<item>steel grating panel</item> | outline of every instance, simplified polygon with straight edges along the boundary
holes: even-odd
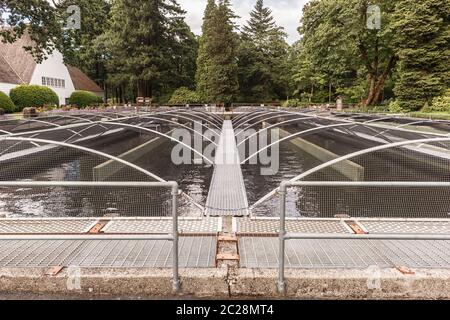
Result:
[[[172,242],[166,241],[146,240],[148,241],[122,240],[111,241],[105,240],[73,241],[66,240],[32,241],[22,240],[20,241],[0,241],[0,267],[8,268],[19,267],[39,267],[62,266],[95,267],[137,267],[168,268],[172,267]],[[216,237],[181,237],[179,245],[179,266],[186,268],[207,268],[215,266],[216,244]]]
[[[240,164],[239,152],[237,148],[233,126],[231,121],[225,121],[222,130],[220,141],[217,149],[213,176],[206,204],[206,216],[249,216],[249,206],[244,181]]]
[[[393,220],[382,220],[358,219],[357,221],[368,233],[377,234],[384,234],[388,233],[393,234],[393,233],[398,234],[450,234],[450,220],[435,221],[407,220],[409,221]]]
[[[351,233],[351,230],[345,226],[341,220],[324,220],[318,219],[314,220],[298,219],[286,219],[286,231],[293,233],[303,233],[307,234],[322,233],[335,233],[340,234],[344,233],[346,234]],[[235,225],[237,230],[233,230],[239,235],[271,235],[279,233],[280,221],[279,219],[236,219]]]
[[[75,234],[86,233],[95,225],[98,220],[96,219],[0,219],[0,234],[60,234],[58,233]]]
[[[173,222],[171,218],[157,218],[153,219],[123,219],[110,221],[102,230],[104,232],[110,234],[166,234],[172,232]],[[221,231],[221,218],[214,218],[206,217],[202,219],[179,218],[179,230],[180,234],[205,234],[214,235]]]
[[[398,266],[404,266],[412,268],[450,268],[450,241],[429,241],[371,240],[288,240],[286,244],[286,268],[351,268],[362,269],[374,266],[381,268],[390,268]],[[278,238],[259,237],[241,237],[240,242],[240,254],[241,258],[240,265],[244,268],[278,268]]]

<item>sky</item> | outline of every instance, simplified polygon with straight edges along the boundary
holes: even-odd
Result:
[[[303,7],[309,0],[265,0],[264,4],[272,10],[275,19],[278,25],[284,27],[286,32],[288,35],[288,42],[291,44],[300,39],[297,31]],[[187,13],[186,16],[186,20],[195,34],[200,35],[203,16],[207,0],[178,0],[178,2]],[[249,18],[249,14],[252,10],[257,0],[232,0],[233,8],[237,15],[241,17],[238,22],[242,26]]]

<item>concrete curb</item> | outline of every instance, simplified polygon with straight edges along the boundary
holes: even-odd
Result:
[[[267,298],[326,299],[450,299],[450,270],[425,269],[415,270],[415,275],[404,275],[395,269],[359,270],[339,269],[329,270],[286,270],[287,292],[285,298],[279,295],[276,288],[277,271],[265,269],[233,269],[221,268],[219,269],[181,269],[182,289],[180,296],[204,298],[248,298],[252,297]],[[45,275],[47,269],[37,268],[22,268],[18,269],[0,269],[0,294],[74,295],[86,298],[97,296],[145,296],[155,298],[174,298],[171,282],[171,269],[115,269],[97,268],[81,269],[81,276],[78,280],[69,274],[68,269],[64,269],[54,277]]]

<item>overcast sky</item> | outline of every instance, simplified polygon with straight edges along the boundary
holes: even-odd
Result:
[[[289,36],[287,42],[292,43],[299,39],[299,36],[297,31],[303,7],[309,0],[264,0],[265,6],[270,7],[278,25],[284,27]],[[178,0],[183,9],[187,11],[186,20],[191,27],[193,32],[198,35],[201,33],[201,28],[203,15],[206,5],[207,0]],[[234,11],[241,17],[239,23],[241,25],[245,24],[249,17],[249,14],[252,10],[257,0],[232,0]]]

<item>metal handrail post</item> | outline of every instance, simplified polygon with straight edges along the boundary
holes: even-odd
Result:
[[[172,204],[173,226],[173,288],[174,292],[178,293],[181,288],[181,284],[179,276],[179,261],[178,257],[179,253],[179,242],[178,219],[178,185],[175,181],[172,186]]]
[[[286,206],[286,193],[287,187],[285,183],[281,183],[279,194],[280,200],[280,219],[279,242],[279,270],[278,289],[279,293],[283,295],[286,293],[285,275],[284,271],[285,267],[285,242],[286,230],[285,226]]]

